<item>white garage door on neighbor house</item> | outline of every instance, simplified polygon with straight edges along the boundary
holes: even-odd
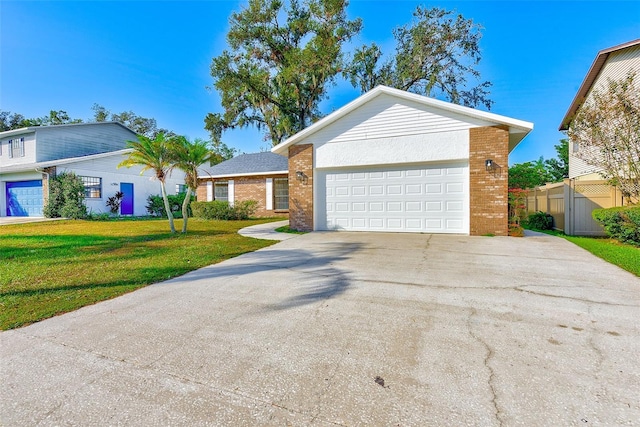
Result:
[[[318,229],[360,231],[418,232],[435,233],[461,233],[465,234],[469,232],[469,195],[468,182],[469,173],[467,163],[407,166],[343,170],[333,170],[319,171],[319,195],[323,190],[326,195],[325,203],[318,203],[317,210]]]

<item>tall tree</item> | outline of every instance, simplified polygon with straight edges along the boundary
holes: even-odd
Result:
[[[567,135],[570,141],[579,148],[576,155],[587,163],[599,168],[603,176],[619,187],[623,194],[636,199],[640,197],[640,83],[633,70],[620,80],[608,80],[605,87],[594,89],[572,119]]]
[[[418,6],[414,12],[412,22],[397,28],[392,32],[396,41],[395,56],[383,62],[383,53],[375,43],[369,46],[364,46],[356,50],[351,63],[343,72],[344,76],[349,79],[352,85],[364,93],[378,85],[385,85],[431,97],[444,98],[454,103],[472,107],[483,105],[490,110],[493,102],[488,98],[491,82],[485,81],[473,85],[468,79],[480,80],[480,72],[476,69],[481,57],[479,45],[482,27],[471,20],[453,12],[438,7],[428,8]]]
[[[172,164],[170,141],[163,133],[159,133],[152,139],[143,135],[139,135],[137,141],[127,141],[127,147],[133,149],[126,159],[121,162],[117,167],[130,167],[138,165],[142,166],[141,174],[147,170],[153,170],[156,179],[160,182],[162,195],[166,213],[167,213],[171,233],[175,233],[174,220],[168,200],[166,188],[166,179],[170,175]]]
[[[157,127],[157,121],[153,118],[147,118],[140,116],[132,111],[124,111],[120,113],[113,113],[101,105],[96,103],[91,108],[94,112],[93,121],[97,122],[112,121],[120,123],[126,126],[138,134],[146,136],[149,138],[154,139],[159,133],[163,133],[167,137],[176,135],[173,132]]]
[[[188,211],[188,206],[191,200],[191,194],[196,191],[198,184],[198,170],[200,166],[206,163],[219,163],[222,158],[211,151],[209,142],[197,139],[192,142],[183,136],[179,136],[172,139],[170,146],[170,151],[172,168],[177,168],[181,170],[185,173],[185,182],[187,189],[184,201],[182,207],[182,214],[183,220],[182,233],[187,233]]]
[[[205,120],[205,128],[210,132],[214,142],[219,141],[223,132],[228,129],[254,126],[265,132],[265,139],[271,140],[274,145],[303,129],[321,116],[317,105],[326,96],[327,86],[334,82],[343,65],[342,47],[361,29],[361,20],[349,21],[346,16],[347,0],[250,0],[246,9],[232,14],[230,21],[231,27],[226,37],[230,48],[212,60],[211,73],[214,82],[213,87],[220,93],[224,113],[208,114]]]
[[[559,182],[568,177],[569,171],[569,164],[568,143],[568,139],[561,139],[559,144],[554,146],[557,154],[557,158],[548,159],[544,161],[545,166],[553,182]]]

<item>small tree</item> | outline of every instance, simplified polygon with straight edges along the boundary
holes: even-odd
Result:
[[[624,79],[618,80],[609,79],[604,87],[595,89],[579,109],[571,122],[568,133],[569,140],[578,147],[576,155],[587,163],[600,169],[600,174],[619,188],[625,196],[637,199],[640,195],[640,85],[636,80],[636,74],[631,70]]]
[[[71,172],[65,172],[49,180],[49,198],[43,210],[45,216],[51,218],[57,218],[61,217],[73,219],[81,219],[87,217],[87,209],[84,203],[84,185],[82,181],[78,176]]]
[[[187,229],[188,215],[188,206],[191,201],[191,193],[196,191],[198,184],[198,168],[205,163],[217,160],[216,163],[221,161],[221,158],[212,152],[208,142],[198,139],[191,143],[186,137],[181,136],[173,139],[170,146],[172,168],[177,168],[181,170],[185,173],[185,182],[187,189],[182,208],[183,225],[182,229],[182,233],[186,233]]]
[[[168,201],[165,183],[171,169],[171,157],[170,153],[169,142],[164,133],[159,133],[154,139],[141,135],[138,136],[138,141],[127,141],[127,146],[133,150],[126,159],[121,162],[117,167],[129,167],[137,165],[142,166],[141,174],[147,170],[153,170],[156,178],[160,183],[162,195],[169,222],[171,233],[175,233],[174,219]]]

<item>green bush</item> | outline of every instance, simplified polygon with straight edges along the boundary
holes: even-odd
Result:
[[[529,228],[539,230],[549,230],[553,229],[553,217],[549,214],[540,211],[529,215],[525,221],[525,225]]]
[[[151,216],[167,218],[165,210],[163,199],[161,195],[152,195],[148,197],[146,209]],[[182,218],[182,205],[185,199],[186,193],[181,193],[177,195],[168,195],[168,200],[170,208],[174,218]],[[188,214],[191,218],[193,215],[190,205],[188,209]],[[195,196],[191,195],[191,202],[195,201]]]
[[[626,207],[619,207],[604,209],[595,209],[592,214],[593,218],[604,226],[605,232],[611,237],[620,241],[640,246],[640,206],[630,206]]]
[[[81,178],[70,172],[64,172],[50,179],[49,184],[49,198],[43,210],[44,216],[50,218],[59,218],[82,219],[87,217],[87,209],[84,203],[85,196],[84,193],[84,185]]]
[[[203,202],[193,202],[189,205],[193,211],[193,216],[197,218],[212,220],[242,220],[247,219],[255,213],[257,206],[257,201],[252,200],[235,202],[232,207],[228,202],[221,201]]]

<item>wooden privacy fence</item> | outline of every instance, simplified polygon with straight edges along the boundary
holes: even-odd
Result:
[[[605,180],[584,180],[566,179],[562,182],[544,185],[528,190],[527,203],[527,212],[532,213],[540,211],[550,214],[554,220],[554,229],[558,230],[570,235],[596,236],[605,234],[601,225],[591,218],[593,209],[623,206],[624,202],[621,192],[615,187],[610,185]]]

